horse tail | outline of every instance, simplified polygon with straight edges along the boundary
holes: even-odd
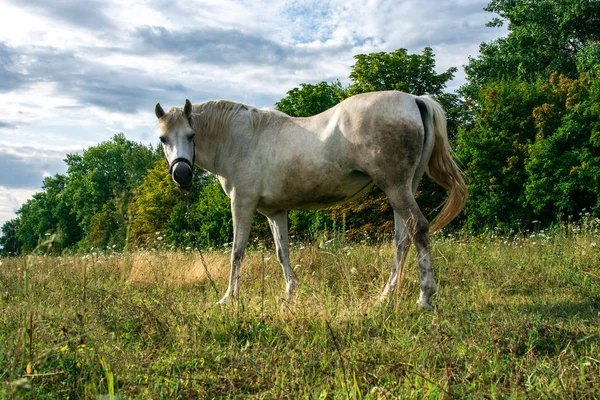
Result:
[[[428,175],[448,192],[449,196],[442,205],[442,209],[431,223],[429,231],[433,233],[440,230],[454,219],[465,206],[468,196],[468,191],[463,177],[463,173],[454,160],[454,154],[448,142],[445,113],[441,106],[429,96],[419,96],[416,101],[421,113],[425,129],[425,140],[422,160],[418,170],[424,168]]]

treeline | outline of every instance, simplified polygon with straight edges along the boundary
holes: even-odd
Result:
[[[356,54],[348,87],[337,82],[299,85],[276,104],[276,108],[293,116],[301,117],[314,115],[355,94],[380,90],[402,90],[410,93],[434,95],[447,111],[450,137],[468,179],[470,198],[464,213],[450,228],[465,229],[475,233],[491,229],[509,232],[578,218],[585,211],[600,216],[600,1],[572,0],[523,1],[497,0],[489,3],[487,10],[498,15],[489,23],[491,27],[508,24],[508,36],[480,45],[480,55],[464,66],[468,82],[455,93],[444,93],[447,82],[453,78],[456,67],[437,74],[433,51],[426,47],[421,54],[410,54],[403,48],[392,53]],[[24,204],[14,219],[3,224],[0,245],[4,254],[31,251],[42,241],[51,238],[55,250],[88,250],[92,247],[121,249],[138,246],[218,246],[231,241],[232,233],[229,202],[213,177],[197,169],[192,192],[185,197],[173,187],[160,148],[131,142],[120,133],[109,141],[90,148],[81,155],[67,155],[67,174],[45,178],[42,190]],[[391,210],[385,196],[375,187],[358,202],[319,212],[295,211],[290,213],[290,233],[299,239],[314,240],[331,231],[345,232],[349,239],[373,241],[390,234],[393,224]],[[425,179],[416,197],[427,215],[433,216],[446,195],[440,187]],[[266,220],[258,215],[254,222],[252,237],[265,238],[269,236]]]

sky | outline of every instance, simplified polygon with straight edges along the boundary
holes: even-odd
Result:
[[[159,101],[165,108],[183,105],[187,97],[195,103],[218,99],[234,100],[259,107],[273,107],[288,91],[302,83],[339,80],[347,85],[354,55],[407,48],[410,53],[420,53],[424,47],[431,47],[436,55],[436,70],[442,72],[453,66],[459,68],[447,91],[454,91],[465,82],[463,67],[471,56],[477,56],[480,43],[493,40],[505,34],[502,29],[485,27],[494,15],[483,11],[489,0],[443,0],[428,2],[419,0],[83,0],[0,0],[0,189],[0,228],[41,186],[44,177],[66,172],[65,155],[80,152],[123,132],[128,139],[147,144],[156,144],[154,106]]]

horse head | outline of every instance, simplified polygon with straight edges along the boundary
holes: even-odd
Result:
[[[193,168],[195,161],[195,133],[191,126],[192,108],[192,104],[187,98],[183,108],[174,107],[165,112],[159,103],[156,104],[155,113],[159,121],[159,138],[162,144],[163,150],[171,176],[178,188],[185,191],[190,189],[193,178]]]

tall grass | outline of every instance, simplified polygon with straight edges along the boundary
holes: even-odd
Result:
[[[34,256],[0,260],[0,398],[318,398],[509,397],[596,398],[600,396],[600,242],[596,225],[582,224],[510,237],[496,237],[493,233],[473,238],[445,236],[434,237],[432,248],[439,293],[432,298],[436,310],[426,313],[415,306],[418,295],[418,273],[414,257],[409,259],[395,296],[381,305],[376,300],[388,276],[393,253],[390,245],[351,244],[336,240],[293,246],[292,263],[300,285],[294,303],[283,302],[284,282],[274,251],[256,245],[245,260],[241,297],[224,309],[214,305],[227,287],[229,248],[205,254],[207,270],[196,252],[160,250],[127,254],[104,252],[62,257]]]

